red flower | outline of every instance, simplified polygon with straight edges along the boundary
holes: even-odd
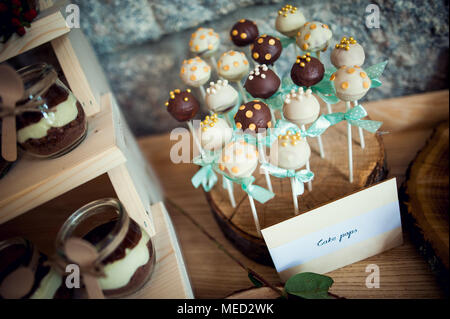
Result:
[[[16,18],[12,18],[11,20],[11,24],[16,27],[17,27],[21,26],[21,24],[20,20]]]
[[[33,22],[32,21],[37,15],[37,11],[34,9],[30,9],[30,10],[23,14],[24,18],[29,22]]]
[[[16,16],[20,16],[21,12],[21,9],[19,8],[13,8],[12,11],[13,15]]]
[[[25,28],[23,27],[19,27],[16,31],[17,34],[21,36],[23,36],[26,32]]]
[[[7,11],[8,7],[3,3],[0,3],[0,12],[4,12]]]
[[[13,6],[20,7],[22,6],[22,2],[19,0],[12,0],[12,2]]]

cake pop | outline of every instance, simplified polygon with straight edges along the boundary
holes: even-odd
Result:
[[[282,47],[281,42],[278,38],[264,34],[256,39],[253,43],[251,47],[251,52],[253,60],[261,64],[273,65],[276,60],[280,57],[282,51]]]
[[[328,26],[318,21],[311,22],[307,22],[301,27],[297,33],[296,42],[299,48],[304,51],[309,52],[313,52],[326,51],[329,44],[329,42],[332,37],[332,33]]]
[[[182,80],[186,85],[194,87],[200,87],[204,84],[210,79],[211,73],[211,69],[209,65],[203,60],[199,57],[195,57],[195,58],[184,60],[182,66],[180,70],[180,76]]]
[[[223,118],[219,118],[217,114],[215,113],[210,116],[206,116],[204,120],[200,124],[200,141],[203,149],[210,151],[216,151],[222,149],[224,145],[230,141],[232,137],[232,129],[228,123]]]
[[[371,80],[367,74],[360,66],[356,65],[350,66],[343,66],[339,68],[336,72],[331,75],[330,80],[333,81],[335,88],[337,97],[343,101],[349,102],[361,99],[367,93],[371,86]]]
[[[170,98],[165,104],[169,113],[179,122],[183,122],[191,120],[197,113],[199,109],[199,103],[189,89],[185,91],[181,91],[178,89],[174,89],[176,90],[170,92]]]
[[[274,165],[285,169],[296,170],[301,168],[306,165],[309,160],[311,153],[311,151],[306,139],[301,137],[300,132],[293,134],[289,131],[287,131],[286,134],[278,136],[278,140],[273,143],[271,147],[270,158],[270,162]]]
[[[301,86],[298,91],[292,90],[286,97],[283,106],[283,113],[285,118],[299,127],[303,125],[312,123],[318,118],[320,111],[320,105],[317,99],[312,93],[311,89],[307,89],[306,93]]]
[[[324,66],[319,59],[310,56],[310,52],[305,54],[297,57],[296,61],[293,65],[291,69],[291,78],[294,83],[299,86],[303,86],[310,87],[318,83],[323,79],[325,72]]]
[[[253,21],[245,19],[241,19],[236,23],[233,26],[230,31],[230,35],[231,39],[235,45],[241,47],[246,46],[252,43],[258,37],[259,33],[257,25]]]
[[[348,37],[343,37],[340,42],[340,43],[336,45],[331,54],[330,58],[333,65],[337,68],[342,66],[355,65],[359,65],[359,66],[363,65],[365,59],[365,55],[363,47],[352,37],[346,38]]]
[[[210,86],[206,90],[206,94],[205,101],[207,106],[211,111],[219,113],[225,113],[231,110],[235,106],[238,101],[238,94],[236,90],[229,84],[227,80],[219,80],[215,83],[210,81]]]
[[[197,55],[200,55],[206,58],[211,57],[217,50],[219,46],[220,42],[219,36],[213,29],[209,28],[204,28],[200,27],[192,34],[189,43],[189,47],[191,52]]]
[[[240,106],[238,111],[235,116],[235,123],[237,128],[246,131],[247,129],[253,132],[258,133],[268,128],[272,127],[270,108],[264,103],[258,100],[254,100]]]
[[[245,88],[253,97],[266,99],[272,96],[278,89],[281,83],[281,82],[278,76],[264,64],[258,66],[252,71],[251,71],[244,85]]]
[[[231,50],[222,54],[217,64],[219,75],[225,79],[236,82],[241,80],[249,71],[249,64],[246,58],[244,53],[232,50]]]
[[[286,5],[278,11],[278,15],[275,22],[275,27],[277,31],[284,35],[288,37],[294,37],[300,28],[305,24],[306,20],[304,16],[301,11],[297,9],[297,7],[288,4]]]

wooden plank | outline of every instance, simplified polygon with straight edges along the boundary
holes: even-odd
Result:
[[[439,298],[444,296],[435,277],[424,260],[408,238],[408,230],[405,228],[404,245],[384,253],[329,273],[335,281],[332,292],[346,298]],[[433,126],[437,123],[448,118],[448,90],[409,97],[363,103],[373,120],[385,120],[382,130],[391,132],[383,136],[390,176],[395,176],[398,181],[404,179],[408,164],[414,158],[416,153],[424,144]],[[225,248],[247,265],[262,275],[270,282],[275,284],[279,282],[278,276],[273,268],[257,264],[236,250],[221,232],[211,213],[202,190],[193,188],[189,180],[198,168],[191,164],[172,164],[169,159],[169,149],[177,141],[170,141],[168,134],[143,138],[139,141],[141,148],[160,179],[166,196],[179,205],[214,236]],[[221,251],[185,217],[172,207],[166,204],[179,238],[196,298],[221,298],[234,292],[251,286],[246,273]],[[367,264],[376,264],[380,267],[381,285],[380,289],[367,289],[364,281],[368,275],[365,271]],[[409,121],[395,114],[401,109],[409,116]]]
[[[15,34],[10,38],[6,44],[0,46],[0,63],[34,48],[51,41],[65,34],[69,33],[70,29],[67,25],[63,16],[59,10],[51,8],[41,13],[37,20],[35,20],[27,30],[26,34],[22,37]]]
[[[43,203],[104,173],[122,163],[126,160],[122,153],[115,144],[112,110],[111,105],[105,105],[104,111],[89,119],[89,130],[86,138],[79,146],[69,153],[56,159],[37,159],[24,155],[7,175],[0,180],[0,223],[3,223]]]
[[[15,236],[24,236],[30,240],[44,253],[51,257],[55,252],[54,241],[59,229],[66,219],[78,208],[96,199],[110,197],[117,197],[107,175],[103,174],[99,177],[33,209],[28,213],[20,216],[0,226],[0,241]],[[157,203],[151,207],[157,232],[152,238],[156,251],[156,265],[150,282],[139,292],[130,298],[193,298],[193,293],[178,242],[169,216],[162,203]]]

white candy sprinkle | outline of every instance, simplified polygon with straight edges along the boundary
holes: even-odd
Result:
[[[261,74],[261,78],[265,79],[266,77],[266,75],[265,74]]]
[[[248,79],[250,80],[254,80],[252,79],[254,78],[251,74]]]
[[[228,80],[224,80],[223,83],[224,86],[228,85]]]

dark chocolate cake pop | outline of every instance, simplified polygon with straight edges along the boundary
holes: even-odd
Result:
[[[178,89],[170,92],[170,99],[165,104],[169,113],[178,121],[181,122],[187,121],[191,119],[195,116],[199,109],[199,103],[189,89],[185,91],[181,91]]]
[[[244,130],[244,131],[248,129],[254,132],[259,133],[261,129],[266,129],[272,127],[271,118],[271,113],[269,107],[264,103],[258,100],[254,100],[240,106],[238,111],[235,116],[235,123],[237,128]]]
[[[281,82],[278,76],[270,69],[264,64],[258,66],[252,71],[250,73],[244,85],[245,88],[253,97],[266,99],[272,96],[277,91],[279,87]]]
[[[241,19],[237,23],[233,25],[232,29],[230,31],[230,35],[231,39],[236,46],[242,47],[250,44],[258,37],[259,33],[258,29],[255,23],[251,20]]]
[[[278,38],[264,34],[256,39],[253,43],[251,47],[252,57],[254,60],[260,64],[266,64],[271,65],[280,57],[282,50],[282,46],[280,41]]]
[[[303,86],[310,87],[318,83],[323,79],[325,71],[324,65],[317,58],[311,57],[309,53],[302,56],[298,56],[296,61],[291,70],[291,78],[294,83],[299,86]]]

